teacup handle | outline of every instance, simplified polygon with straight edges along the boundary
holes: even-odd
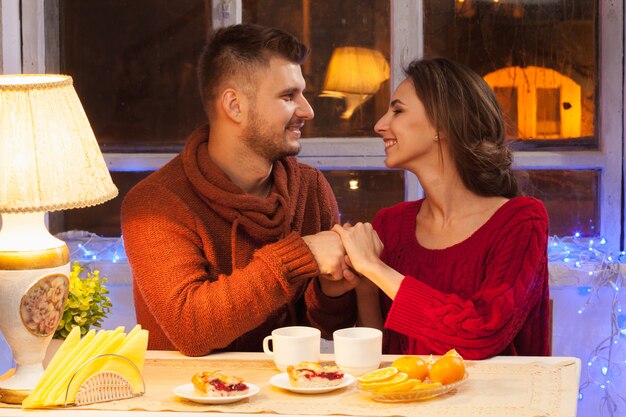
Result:
[[[263,339],[263,349],[264,353],[270,356],[273,356],[273,352],[269,347],[269,341],[272,340],[272,336],[270,334]]]

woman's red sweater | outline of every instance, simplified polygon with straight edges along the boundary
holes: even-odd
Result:
[[[420,245],[415,236],[416,216],[423,201],[403,203],[383,210],[378,214],[373,224],[385,246],[381,259],[405,276],[394,301],[382,295],[383,313],[386,317],[385,330],[385,351],[391,353],[414,354],[442,354],[454,347],[464,358],[481,359],[497,355],[550,355],[549,326],[550,319],[547,252],[548,220],[546,211],[541,201],[528,197],[518,197],[508,201],[482,226],[468,239],[445,249],[428,249]]]

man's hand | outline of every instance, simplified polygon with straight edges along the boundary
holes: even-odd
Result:
[[[313,254],[317,263],[321,275],[328,275],[330,279],[338,281],[343,278],[343,271],[345,268],[345,260],[344,262],[345,251],[341,239],[338,234],[331,231],[323,231],[313,235],[304,236],[303,239]]]
[[[323,231],[314,235],[304,236],[303,239],[313,254],[317,262],[320,273],[319,280],[320,286],[325,295],[332,297],[338,297],[353,289],[357,285],[359,281],[357,276],[352,276],[344,277],[344,272],[347,268],[345,261],[345,251],[339,235],[331,231]]]
[[[334,280],[331,276],[327,275],[320,275],[318,279],[323,293],[330,297],[338,297],[343,295],[347,292],[355,288],[359,283],[362,278],[356,275],[346,276],[344,273],[344,278],[340,280]]]

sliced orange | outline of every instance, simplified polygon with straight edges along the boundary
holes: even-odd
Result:
[[[451,349],[442,356],[452,356],[461,357],[461,356],[455,349]]]
[[[407,391],[411,390],[416,386],[421,384],[420,380],[411,378],[402,382],[381,388],[376,391],[381,392],[394,392]]]
[[[422,390],[431,388],[440,387],[442,384],[438,382],[436,383],[423,383],[414,385],[411,389],[412,390]]]
[[[390,378],[379,382],[363,383],[360,384],[361,389],[368,391],[373,390],[377,390],[404,382],[408,379],[408,375],[404,373],[398,372]]]
[[[386,367],[384,368],[377,369],[359,377],[358,381],[362,383],[369,383],[380,382],[391,378],[399,372],[397,368],[393,367]]]

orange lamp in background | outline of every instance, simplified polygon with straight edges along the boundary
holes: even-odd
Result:
[[[329,63],[322,92],[319,96],[326,97],[333,97],[346,100],[346,109],[341,117],[348,120],[355,110],[378,92],[383,82],[390,78],[390,70],[388,62],[382,54],[377,50],[361,47],[348,46],[339,47],[334,50]]]

